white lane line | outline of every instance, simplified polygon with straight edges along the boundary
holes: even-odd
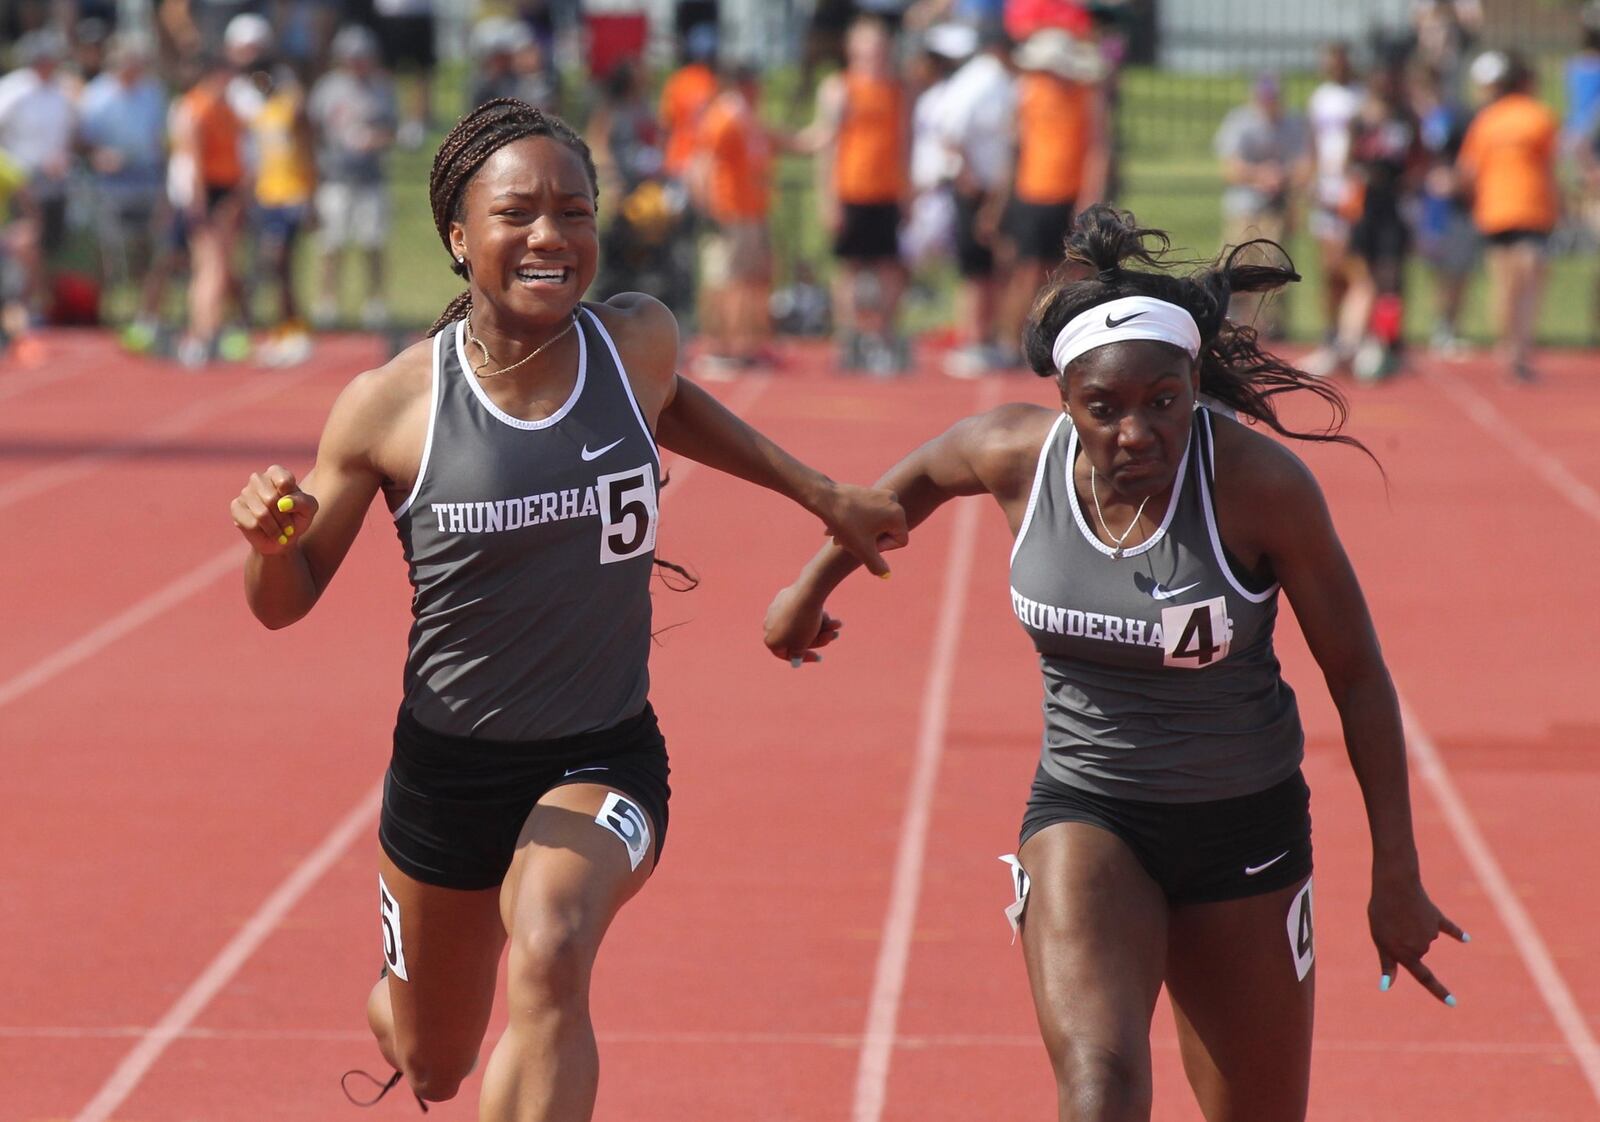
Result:
[[[74,1122],[107,1122],[169,1046],[187,1029],[217,994],[223,990],[290,911],[369,826],[381,800],[381,783],[365,794],[312,853],[302,860],[163,1016],[126,1055],[90,1102],[75,1117]]]
[[[1583,1012],[1573,996],[1535,924],[1518,897],[1454,783],[1438,749],[1409,706],[1402,700],[1401,709],[1409,746],[1416,770],[1441,808],[1458,845],[1501,919],[1596,1099],[1600,1103],[1600,1050]]]
[[[219,416],[242,409],[297,385],[319,371],[319,367],[310,366],[291,373],[275,372],[254,378],[236,391],[194,404],[146,428],[133,436],[24,473],[0,488],[0,508],[38,495],[138,453],[165,444]]]
[[[272,933],[298,901],[344,853],[374,817],[381,800],[381,784],[368,793],[262,905],[159,1022],[142,1036],[73,1122],[105,1122],[126,1099],[165,1051],[207,1007]],[[0,704],[46,681],[202,589],[243,560],[244,552],[236,547],[176,581],[108,623],[0,687]],[[766,381],[751,384],[733,398],[736,411],[746,408],[764,391]]]
[[[117,641],[208,587],[225,574],[242,566],[248,550],[242,543],[230,547],[156,591],[74,641],[48,655],[0,684],[0,708],[87,660]]]
[[[1454,784],[1439,751],[1408,706],[1401,705],[1418,770],[1439,803],[1460,846],[1508,930],[1545,1003],[1577,1061],[1596,1099],[1600,1103],[1600,1047],[1583,1011],[1572,994],[1529,913],[1524,908]],[[1600,524],[1600,495],[1514,424],[1493,402],[1458,378],[1448,377],[1427,369],[1425,377],[1484,432],[1537,473],[1554,490],[1594,521]]]
[[[901,827],[889,899],[857,1070],[852,1111],[853,1122],[879,1122],[883,1112],[922,879],[932,802],[944,747],[955,668],[964,616],[978,526],[979,499],[971,498],[958,502],[928,675],[921,704],[916,752]],[[979,411],[989,407],[995,395],[993,384],[985,383]]]
[[[1487,398],[1457,378],[1445,376],[1428,368],[1424,377],[1482,430],[1537,473],[1558,493],[1591,518],[1600,523],[1600,493],[1578,478],[1559,460],[1540,447]]]

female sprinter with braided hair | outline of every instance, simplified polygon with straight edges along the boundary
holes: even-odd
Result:
[[[1046,726],[1042,754],[1022,823],[1015,906],[1039,1022],[1056,1076],[1062,1122],[1148,1120],[1151,1110],[1150,1018],[1161,986],[1169,988],[1189,1079],[1208,1122],[1292,1122],[1306,1116],[1313,1003],[1310,824],[1299,714],[1272,650],[1279,587],[1287,593],[1341,715],[1350,757],[1364,794],[1373,847],[1370,923],[1386,990],[1402,966],[1442,1002],[1455,1001],[1422,961],[1439,932],[1466,939],[1423,892],[1412,831],[1400,715],[1362,594],[1311,473],[1281,444],[1235,420],[1235,413],[1293,438],[1358,443],[1336,432],[1345,410],[1338,392],[1260,350],[1253,330],[1224,320],[1232,291],[1268,291],[1299,277],[1288,267],[1243,264],[1241,252],[1189,277],[1165,267],[1166,236],[1104,206],[1083,213],[1067,243],[1068,267],[1037,296],[1023,338],[1031,367],[1059,385],[1061,410],[1014,404],[962,421],[894,466],[879,484],[896,490],[913,527],[951,497],[988,493],[1002,506],[1015,535],[1010,571],[1013,609],[1041,655]],[[805,657],[837,636],[823,604],[855,562],[828,548],[771,605],[765,642],[778,657]],[[1322,397],[1336,414],[1328,434],[1296,432],[1276,417],[1275,396],[1300,388]]]
[[[434,161],[429,191],[439,234],[469,290],[449,306],[426,340],[351,382],[331,409],[313,468],[302,483],[280,465],[253,476],[231,508],[250,547],[246,592],[251,609],[268,628],[285,627],[313,608],[380,492],[396,523],[413,583],[413,623],[379,831],[385,969],[368,1002],[368,1018],[384,1057],[421,1100],[448,1100],[475,1064],[491,1010],[500,954],[509,941],[509,1025],[486,1063],[481,1119],[570,1122],[591,1117],[599,1067],[588,1005],[590,971],[608,923],[651,874],[667,830],[668,770],[665,746],[646,695],[660,446],[785,494],[819,516],[842,546],[879,574],[887,571],[877,549],[905,542],[905,516],[891,493],[836,484],[787,455],[673,371],[679,345],[674,317],[656,299],[632,293],[595,305],[581,300],[596,271],[596,172],[585,143],[562,122],[518,101],[501,99],[474,110],[447,135]]]

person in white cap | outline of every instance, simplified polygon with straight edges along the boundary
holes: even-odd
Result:
[[[313,310],[313,320],[323,327],[338,319],[340,269],[346,248],[360,249],[365,260],[363,321],[370,329],[384,326],[388,318],[384,297],[384,256],[390,221],[388,193],[385,178],[385,154],[394,143],[398,124],[398,109],[392,81],[381,65],[377,37],[364,26],[350,25],[336,34],[330,50],[336,66],[315,83],[308,101],[308,114],[317,131],[319,184],[315,196],[321,252],[320,298]]]
[[[952,73],[977,49],[977,31],[963,24],[943,23],[930,28],[922,38],[921,48],[910,62],[911,85],[919,91],[913,103],[911,119],[910,185],[913,193],[907,220],[900,237],[902,258],[913,269],[935,258],[953,254],[955,213],[949,184],[954,174],[950,154],[939,133],[943,99]]]
[[[1041,657],[1045,731],[1016,856],[1005,857],[1017,898],[1006,914],[1019,929],[1039,1022],[1057,1083],[1061,1122],[1148,1122],[1152,1109],[1151,1020],[1161,989],[1168,990],[1189,1081],[1204,1117],[1215,1122],[1301,1122],[1307,1114],[1315,982],[1310,795],[1300,769],[1304,737],[1293,692],[1283,678],[1273,645],[1280,591],[1286,594],[1342,718],[1349,757],[1364,794],[1374,859],[1367,916],[1386,991],[1403,968],[1446,1006],[1457,1000],[1423,960],[1438,935],[1467,940],[1423,890],[1411,819],[1402,718],[1363,595],[1311,472],[1282,442],[1254,430],[1256,423],[1284,437],[1361,446],[1337,430],[1345,408],[1339,392],[1266,352],[1224,313],[1234,288],[1270,289],[1299,278],[1288,268],[1245,264],[1237,253],[1194,275],[1168,271],[1160,258],[1168,237],[1104,206],[1081,215],[1067,249],[1068,268],[1040,293],[1025,333],[1028,363],[1059,388],[1060,407],[1015,403],[961,421],[893,466],[878,484],[897,493],[913,527],[955,497],[990,494],[1016,535],[1010,563],[1011,607]],[[856,562],[829,546],[771,604],[764,641],[778,658],[811,660],[841,633],[824,605]],[[1333,408],[1333,429],[1295,430],[1276,415],[1276,394],[1303,389]]]
[[[1033,298],[1049,272],[1061,262],[1074,212],[1102,199],[1109,169],[1109,131],[1101,83],[1108,71],[1097,45],[1059,28],[1045,28],[1030,35],[1012,56],[1017,70],[1017,108],[1012,133],[1015,155],[1006,190],[995,197],[985,223],[997,224],[1005,279],[1000,297],[999,332],[1007,365],[1020,366],[1020,332]]]

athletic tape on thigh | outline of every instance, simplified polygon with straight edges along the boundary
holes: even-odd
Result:
[[[409,981],[403,946],[400,906],[389,890],[380,872],[379,876],[380,898],[380,911],[385,959],[390,973],[402,981]]]
[[[595,822],[615,834],[624,844],[629,855],[630,869],[635,870],[648,853],[650,846],[650,833],[647,816],[638,805],[620,793],[611,792],[596,817]]]
[[[1012,932],[1012,941],[1014,945],[1020,928],[1031,884],[1029,876],[1014,854],[1007,854],[997,858],[1009,866],[1013,885],[1014,901],[1003,910]]]
[[[1312,884],[1309,878],[1306,883],[1290,902],[1286,919],[1287,934],[1299,981],[1304,981],[1314,962],[1315,955],[1312,904]]]

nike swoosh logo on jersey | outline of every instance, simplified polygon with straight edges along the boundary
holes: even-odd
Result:
[[[1168,600],[1192,589],[1199,586],[1200,581],[1175,589],[1167,589],[1158,583],[1151,589],[1150,594],[1154,600]]]
[[[1105,324],[1107,328],[1114,328],[1118,327],[1134,318],[1146,314],[1142,311],[1137,311],[1119,319],[1113,319],[1109,313],[1106,317]]]
[[[586,767],[567,769],[563,774],[563,779],[573,775],[587,772],[608,770],[607,766],[591,766]]]
[[[1277,856],[1266,862],[1257,866],[1247,866],[1244,871],[1245,876],[1253,876],[1258,874],[1274,865],[1289,855],[1289,851],[1285,851]]]
[[[587,462],[594,460],[619,445],[624,438],[618,438],[618,439],[604,446],[593,451],[589,450],[586,444],[582,447],[580,454],[582,459]]]

